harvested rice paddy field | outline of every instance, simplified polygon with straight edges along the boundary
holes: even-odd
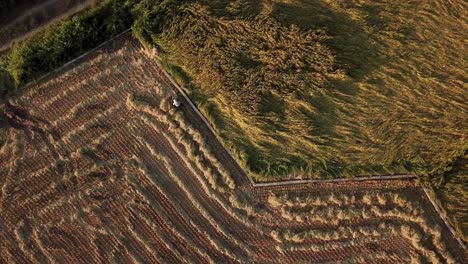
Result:
[[[171,106],[171,100],[177,93],[151,53],[127,34],[34,83],[14,98],[10,98],[3,107],[5,122],[1,124],[0,173],[0,263],[309,263],[467,263],[468,253],[448,229],[414,179],[331,183],[314,183],[256,187],[187,102],[182,98],[182,106],[177,110]]]

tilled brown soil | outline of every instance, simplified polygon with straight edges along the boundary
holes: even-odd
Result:
[[[63,69],[30,86],[24,94],[8,101],[3,110],[8,126],[1,128],[2,144],[0,151],[0,263],[327,263],[345,262],[352,263],[462,263],[467,261],[467,253],[454,238],[414,180],[397,180],[307,184],[261,187],[252,186],[246,175],[184,99],[177,110],[170,103],[177,94],[156,62],[131,35],[127,34],[97,50]]]

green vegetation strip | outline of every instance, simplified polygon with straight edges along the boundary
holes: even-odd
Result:
[[[45,29],[27,40],[14,47],[0,58],[0,73],[2,77],[1,88],[12,91],[19,87],[23,86],[27,83],[38,78],[56,68],[86,52],[127,29],[133,24],[133,18],[131,12],[131,7],[138,1],[130,0],[125,1],[111,0],[105,0],[94,6]]]

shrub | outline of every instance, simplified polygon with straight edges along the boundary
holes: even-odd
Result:
[[[18,87],[27,83],[77,57],[81,54],[97,46],[105,41],[129,28],[133,22],[133,18],[130,11],[131,6],[135,4],[137,0],[128,0],[124,1],[112,0],[107,0],[102,2],[94,8],[87,9],[65,20],[59,24],[50,27],[18,45],[12,49],[7,68],[14,81],[14,85]]]

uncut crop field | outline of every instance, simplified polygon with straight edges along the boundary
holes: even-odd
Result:
[[[21,95],[8,101],[3,110],[6,122],[1,126],[0,171],[0,263],[271,263],[462,263],[468,259],[467,253],[450,232],[414,180],[400,180],[284,185],[255,187],[186,101],[177,111],[170,105],[175,91],[152,55],[128,34],[32,85]]]

